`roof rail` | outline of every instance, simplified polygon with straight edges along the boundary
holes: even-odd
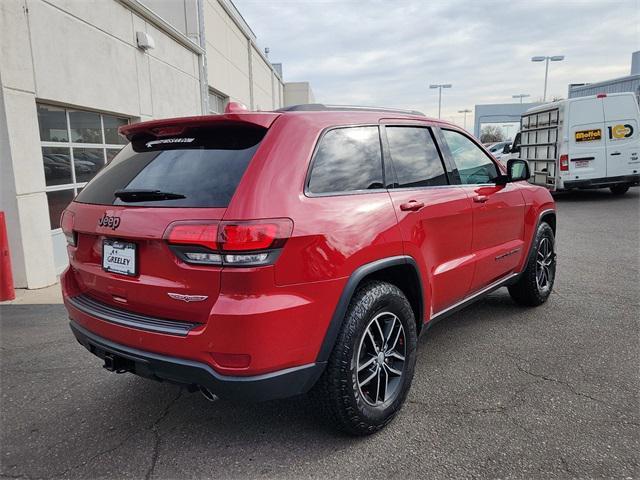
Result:
[[[382,112],[408,114],[414,115],[425,116],[422,112],[415,110],[410,110],[390,108],[366,106],[340,105],[328,105],[317,103],[305,104],[293,105],[275,110],[277,112],[311,111],[351,111]]]

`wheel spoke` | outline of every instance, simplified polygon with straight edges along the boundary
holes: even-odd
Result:
[[[401,376],[402,372],[399,370],[395,369],[389,365],[385,363],[384,367],[388,372],[393,374],[397,376]]]
[[[358,373],[359,373],[363,370],[368,367],[372,364],[377,360],[377,357],[373,356],[363,364],[359,364],[358,369]]]
[[[381,369],[378,369],[377,374],[377,379],[376,394],[374,403],[377,404],[379,400],[381,383]]]
[[[373,347],[376,354],[379,353],[379,349],[371,332],[369,327],[369,329],[367,329],[367,334],[371,342]]]
[[[386,355],[389,358],[394,358],[400,361],[404,361],[405,359],[405,357],[397,352],[395,351],[389,351],[391,352],[387,352]]]
[[[378,318],[380,317],[376,317],[373,323],[375,324],[380,335],[381,341],[381,346],[383,346],[384,345],[385,337],[381,327]]]
[[[540,273],[540,277],[539,286],[541,288],[545,287],[547,282],[546,281],[546,273],[544,268],[542,268]]]
[[[397,343],[401,333],[403,333],[403,329],[402,324],[399,324],[399,326],[392,345],[388,346],[388,350],[395,350]]]
[[[382,402],[386,401],[387,397],[388,387],[388,382],[389,378],[388,373],[385,369],[380,369],[380,371],[384,373],[385,378],[384,385],[384,394],[382,398]]]
[[[394,315],[392,318],[392,322],[387,334],[384,339],[384,347],[387,348],[389,344],[389,340],[390,340],[393,333],[394,328],[395,328],[397,317]]]
[[[359,387],[362,387],[366,385],[371,382],[371,380],[379,374],[378,371],[379,370],[377,370],[372,373],[366,378],[362,382],[358,381]]]

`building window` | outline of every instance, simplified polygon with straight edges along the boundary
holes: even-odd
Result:
[[[59,219],[62,211],[75,196],[96,173],[117,154],[127,141],[116,133],[119,127],[129,123],[128,119],[100,113],[38,104],[37,108],[47,196],[52,230],[60,228]]]
[[[220,114],[224,113],[225,108],[228,102],[228,97],[225,96],[214,91],[210,90],[209,93],[209,114]]]

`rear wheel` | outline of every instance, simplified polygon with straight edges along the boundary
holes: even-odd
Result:
[[[539,225],[534,239],[533,249],[525,269],[516,283],[509,287],[509,292],[513,300],[520,304],[528,306],[537,306],[545,302],[551,293],[555,279],[556,261],[554,233],[551,227],[547,223],[543,222]]]
[[[413,312],[409,303],[402,291],[394,285],[385,282],[375,281],[364,284],[357,292],[352,300],[326,369],[312,393],[319,400],[326,416],[341,430],[354,435],[366,435],[378,431],[391,421],[402,405],[410,388],[415,366],[416,326]]]
[[[622,195],[626,193],[629,189],[629,185],[614,185],[610,187],[611,193],[614,195]]]

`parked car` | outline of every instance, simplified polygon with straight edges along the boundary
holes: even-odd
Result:
[[[371,434],[388,424],[404,403],[415,371],[417,335],[427,332],[434,323],[504,285],[518,304],[537,306],[546,301],[554,285],[556,212],[548,190],[528,184],[528,163],[515,159],[504,169],[471,135],[456,126],[409,112],[384,109],[302,105],[271,112],[248,112],[231,102],[225,114],[143,122],[120,128],[130,142],[82,191],[62,214],[61,223],[67,239],[70,264],[60,279],[75,338],[111,370],[184,385],[189,391],[199,390],[208,398],[267,400],[307,393],[323,407],[329,421],[351,434]]]
[[[576,189],[609,188],[613,194],[625,194],[629,188],[640,184],[640,112],[634,93],[618,93],[574,98],[542,105],[528,110],[522,115],[520,141],[514,141],[513,147],[504,151],[512,158],[522,158],[529,162],[532,173],[532,183],[545,186],[552,191],[559,191]]]
[[[507,147],[511,145],[511,140],[507,141],[505,141],[494,143],[489,147],[487,147],[490,153],[496,158],[500,158],[503,154],[505,147]]]

